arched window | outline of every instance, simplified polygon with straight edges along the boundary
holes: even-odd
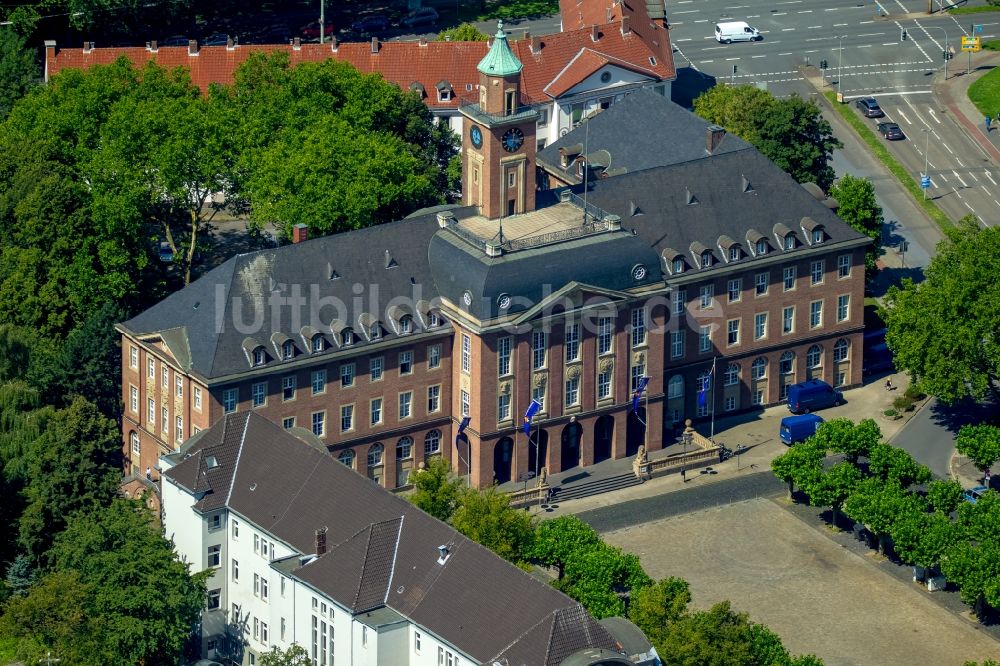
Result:
[[[380,443],[377,443],[368,448],[367,463],[369,467],[372,467],[381,465],[383,461],[384,446]]]
[[[288,360],[294,358],[294,343],[290,340],[286,340],[282,346],[282,355],[283,359]]]
[[[822,359],[822,350],[819,345],[812,345],[807,352],[807,367],[812,368],[816,368],[820,367]]]
[[[782,374],[792,374],[794,365],[795,356],[794,352],[787,351],[780,357],[779,368],[779,372]]]
[[[668,386],[668,398],[670,399],[683,397],[684,385],[684,380],[682,375],[674,375],[669,379]]]
[[[324,350],[325,346],[325,340],[321,334],[317,334],[313,336],[311,343],[312,343],[312,352],[320,352]]]
[[[413,439],[407,436],[398,440],[396,447],[396,460],[405,460],[412,457]]]
[[[834,362],[839,362],[847,360],[849,351],[849,342],[845,339],[840,339],[835,344],[833,350],[833,358]]]
[[[346,449],[339,454],[338,459],[341,463],[348,467],[354,469],[355,453],[352,449]]]
[[[266,352],[262,346],[259,346],[254,349],[253,354],[253,365],[256,366],[263,365],[266,360]]]
[[[753,361],[751,368],[751,375],[752,379],[757,380],[766,379],[768,362],[765,357],[759,357]]]
[[[440,450],[441,435],[440,431],[435,429],[427,433],[424,444],[424,453],[426,457],[438,454]]]
[[[129,436],[130,442],[131,452],[134,454],[141,454],[141,448],[139,435],[135,431],[131,431]]]
[[[730,386],[738,384],[740,380],[740,365],[735,363],[731,363],[727,365],[725,372],[725,385]]]

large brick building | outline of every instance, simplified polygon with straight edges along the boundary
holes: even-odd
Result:
[[[650,91],[637,91],[536,156],[534,109],[520,105],[521,65],[501,31],[479,65],[479,99],[463,105],[464,205],[417,213],[402,221],[232,258],[191,285],[119,327],[123,337],[124,444],[132,469],[143,470],[192,435],[231,412],[256,411],[286,427],[309,427],[336,458],[391,489],[405,483],[408,472],[429,455],[445,455],[477,486],[509,481],[540,466],[555,472],[634,454],[640,443],[657,450],[682,420],[776,404],[789,384],[816,376],[841,387],[860,383],[865,248],[869,242],[756,150]],[[520,429],[520,416],[533,398],[543,404],[529,442]],[[631,396],[642,376],[650,378],[639,413],[630,410]],[[456,442],[457,424],[467,415],[470,425]]]

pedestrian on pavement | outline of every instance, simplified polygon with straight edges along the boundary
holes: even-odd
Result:
[[[885,388],[887,391],[891,391],[893,389],[891,379],[891,377],[888,377],[885,384]]]
[[[147,466],[145,474],[147,480],[151,480],[151,468]]]
[[[986,132],[989,133],[991,129],[991,118],[988,114],[985,117],[985,122]]]
[[[984,485],[988,488],[990,487],[991,477],[991,471],[988,467],[985,471],[984,478]]]
[[[685,483],[687,482],[686,475],[686,468],[682,468],[681,473],[682,478],[682,482]]]

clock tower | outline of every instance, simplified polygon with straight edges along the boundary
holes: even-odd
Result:
[[[522,64],[511,50],[501,21],[489,51],[479,64],[478,101],[461,105],[460,110],[464,117],[463,147],[463,204],[478,206],[482,215],[491,220],[532,211],[535,205],[535,167],[536,147],[535,132],[538,113],[526,103],[520,89]]]

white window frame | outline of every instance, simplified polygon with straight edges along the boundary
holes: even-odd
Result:
[[[756,313],[754,320],[754,339],[759,340],[766,339],[767,335],[768,313],[763,311],[762,313]]]
[[[225,414],[236,412],[238,407],[238,397],[239,389],[238,388],[232,388],[224,389],[223,394],[223,402],[224,412]]]
[[[814,329],[822,327],[823,323],[823,300],[810,301],[810,329]]]
[[[766,296],[768,292],[770,272],[760,272],[755,274],[755,296],[760,297]]]
[[[427,387],[427,413],[437,413],[440,409],[440,402],[441,385],[434,385]]]
[[[645,308],[634,308],[631,313],[631,343],[632,347],[639,347],[645,345],[646,341],[646,323]]]
[[[840,323],[849,321],[850,317],[850,294],[838,295],[837,308],[837,322]]]
[[[511,397],[509,393],[502,393],[498,395],[497,404],[497,418],[498,422],[504,422],[511,419]]]
[[[369,359],[369,377],[371,382],[381,381],[384,374],[384,361],[383,357],[379,356],[377,357],[373,357]]]
[[[843,254],[838,256],[838,279],[850,278],[851,270],[852,258],[850,254]]]
[[[566,362],[573,362],[579,360],[580,352],[580,324],[572,323],[574,324],[567,324],[565,328],[565,342],[564,346]]]
[[[370,399],[370,425],[374,426],[382,423],[383,419],[383,397],[378,397]]]
[[[741,301],[742,289],[742,278],[734,278],[729,280],[728,279],[727,287],[728,303],[734,303]]]
[[[399,358],[398,356],[399,368],[399,372],[400,376],[412,375],[414,369],[413,354],[412,350],[399,351]]]
[[[348,405],[342,405],[340,408],[340,428],[341,432],[350,432],[354,430],[354,407],[353,403]]]
[[[428,345],[428,369],[435,369],[441,366],[442,348],[440,344]]]
[[[825,262],[822,258],[818,260],[815,260],[810,263],[810,281],[812,286],[823,284],[824,280]]]
[[[511,374],[512,344],[512,336],[504,336],[497,339],[497,367],[498,377],[504,377]]]
[[[356,367],[354,362],[350,362],[346,363],[342,363],[340,367],[340,379],[342,388],[352,387],[355,383],[355,369]]]
[[[412,391],[405,391],[398,394],[399,420],[407,419],[413,417],[413,396]]]
[[[326,433],[325,420],[326,411],[319,411],[317,412],[313,412],[310,416],[310,427],[313,434],[319,437],[323,437]]]
[[[795,333],[795,305],[784,307],[782,311],[782,335],[787,335]]]
[[[699,328],[699,353],[706,353],[712,350],[711,331],[711,325],[704,325]]]
[[[783,291],[791,291],[795,289],[797,276],[796,265],[782,267],[782,279]]]
[[[600,317],[598,320],[598,355],[608,354],[613,352],[614,327],[614,318],[610,317]]]
[[[670,356],[672,359],[683,358],[685,353],[685,328],[670,332]]]
[[[267,380],[259,382],[252,383],[252,399],[251,403],[253,408],[256,408],[266,406],[267,402]]]
[[[322,369],[311,371],[310,379],[311,391],[312,395],[324,394],[326,391],[326,384],[327,376],[325,368]]]
[[[545,331],[537,330],[532,332],[532,368],[535,370],[546,368],[547,358],[547,334]]]
[[[471,337],[463,332],[461,340],[461,369],[463,373],[467,374],[471,373]]]
[[[580,377],[578,374],[577,376],[566,379],[565,386],[565,407],[571,407],[579,405],[580,401]]]
[[[460,395],[460,408],[462,417],[469,416],[471,411],[471,397],[468,391],[461,390]]]

